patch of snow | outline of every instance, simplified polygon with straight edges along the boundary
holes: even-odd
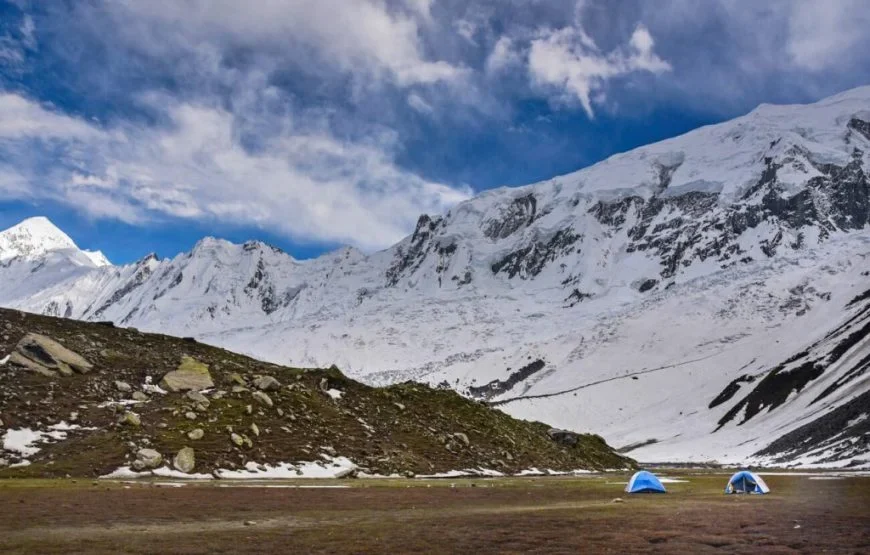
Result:
[[[188,480],[214,480],[213,476],[209,474],[203,474],[193,473],[187,474],[170,468],[166,466],[149,471],[137,472],[133,470],[128,466],[122,466],[108,474],[100,476],[100,479],[114,479],[147,478],[155,476],[170,478],[176,478]]]
[[[344,392],[341,391],[336,389],[329,389],[325,391],[332,399],[337,400],[341,399]]]
[[[113,406],[131,406],[144,403],[146,401],[141,401],[130,399],[123,399],[125,400],[111,401],[106,401],[98,405],[97,404],[97,408],[105,408]]]
[[[0,366],[5,365],[10,360],[11,356],[12,355],[8,355],[0,359]]]
[[[37,454],[40,450],[35,444],[44,442],[48,439],[62,440],[66,438],[65,432],[61,431],[54,431],[44,432],[27,428],[11,429],[7,430],[3,437],[3,449],[11,452],[15,452],[25,457],[31,456]]]
[[[280,463],[276,465],[262,465],[264,470],[258,467],[262,466],[252,461],[247,463],[244,470],[219,470],[218,475],[223,479],[284,479],[307,478],[339,478],[344,477],[357,469],[357,465],[345,457],[334,457],[324,456],[328,461],[320,462]]]

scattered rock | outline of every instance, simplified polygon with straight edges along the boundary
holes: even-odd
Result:
[[[204,405],[206,408],[211,404],[207,397],[198,391],[190,391],[184,396],[188,399],[199,405]]]
[[[269,376],[261,376],[254,381],[254,386],[258,389],[262,391],[275,391],[281,388],[281,384],[278,380],[273,377]]]
[[[179,472],[188,473],[192,472],[195,466],[195,450],[189,447],[184,447],[178,452],[173,460],[173,465]]]
[[[144,402],[148,400],[149,398],[146,393],[139,391],[135,391],[131,396],[132,399],[136,401]]]
[[[253,413],[253,409],[252,405],[246,405],[245,410],[246,414],[250,415]]]
[[[166,374],[160,382],[160,387],[170,392],[191,391],[199,391],[215,387],[207,365],[202,363],[191,357],[185,355],[177,369]]]
[[[269,395],[262,391],[257,391],[252,394],[253,398],[261,404],[268,407],[273,407],[273,401]]]
[[[613,503],[622,503],[625,501],[621,498],[615,498],[610,502]]]
[[[232,373],[229,377],[231,383],[233,383],[239,386],[246,386],[246,382],[245,381],[240,374],[236,373]]]
[[[119,391],[123,393],[128,393],[132,391],[132,387],[128,383],[121,381],[115,381],[114,384],[115,388]]]
[[[469,446],[470,445],[470,441],[468,437],[465,433],[459,432],[453,434],[453,437],[457,439],[462,442],[465,446]]]
[[[197,428],[187,433],[187,436],[189,439],[194,441],[202,439],[204,436],[204,432],[201,428]]]
[[[197,416],[195,412],[189,411],[185,413],[185,417],[190,420],[196,420],[197,418]]]
[[[251,432],[252,432],[255,437],[259,437],[260,433],[260,431],[256,423],[252,423],[250,427]]]
[[[158,467],[162,464],[163,458],[161,454],[155,450],[151,449],[140,449],[136,455],[136,461],[141,463],[143,469],[153,469]]]
[[[405,409],[406,408],[404,404],[397,402],[392,403],[399,409],[399,410],[404,411]]]
[[[244,446],[245,442],[243,438],[239,434],[235,433],[231,433],[230,437],[232,442],[238,447],[240,447]]]
[[[135,413],[130,411],[126,411],[122,416],[120,420],[121,424],[135,427],[139,427],[141,424],[141,420],[139,415]]]

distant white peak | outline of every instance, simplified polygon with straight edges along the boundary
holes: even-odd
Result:
[[[0,232],[0,259],[7,259],[17,257],[31,258],[43,255],[47,252],[66,249],[78,249],[73,240],[45,217],[34,217],[25,220],[18,224]]]
[[[95,266],[100,267],[110,266],[112,265],[108,258],[100,251],[96,251],[82,250],[83,254],[89,258],[93,262]]]

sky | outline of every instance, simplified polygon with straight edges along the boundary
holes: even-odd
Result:
[[[161,0],[0,0],[0,230],[37,214],[49,217],[83,248],[102,250],[115,263],[129,263],[151,252],[173,257],[207,234],[239,242],[258,238],[305,259],[346,244],[371,252],[388,247],[411,231],[420,213],[437,214],[485,189],[533,183],[582,168],[613,154],[746,113],[761,103],[806,103],[870,82],[870,3],[863,0],[428,0]]]

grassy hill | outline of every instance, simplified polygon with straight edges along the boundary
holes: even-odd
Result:
[[[314,460],[324,463],[344,456],[359,466],[354,472],[377,474],[430,474],[462,469],[483,468],[512,474],[531,468],[559,470],[620,468],[634,466],[633,460],[618,455],[597,435],[550,434],[550,427],[542,423],[521,421],[450,391],[411,383],[376,389],[347,378],[337,369],[298,369],[273,365],[186,339],[0,309],[0,361],[11,355],[0,367],[1,476],[100,476],[127,465],[142,469],[169,465],[195,474]],[[21,439],[41,433],[43,441],[23,447]],[[149,454],[159,453],[164,462],[142,457],[143,448]]]

